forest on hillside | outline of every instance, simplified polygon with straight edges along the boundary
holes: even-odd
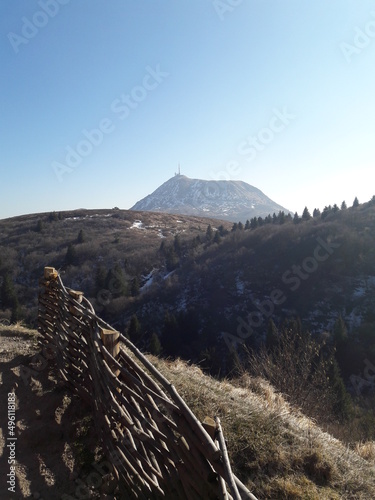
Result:
[[[305,209],[302,214],[287,215],[282,212],[263,218],[250,219],[244,224],[192,217],[113,210],[67,212],[31,215],[0,221],[0,319],[4,322],[22,321],[31,326],[36,326],[38,282],[46,265],[58,269],[66,286],[83,291],[100,316],[127,335],[142,350],[167,357],[180,357],[199,364],[204,370],[218,377],[233,376],[246,369],[268,379],[282,392],[289,393],[291,400],[313,416],[325,400],[327,418],[331,424],[346,421],[346,429],[362,438],[373,438],[374,430],[375,326],[374,300],[375,282],[375,197],[369,203],[326,207],[322,212]],[[295,368],[287,378],[280,375],[279,366]],[[292,380],[300,382],[300,389],[292,384]],[[304,364],[296,363],[305,358]]]

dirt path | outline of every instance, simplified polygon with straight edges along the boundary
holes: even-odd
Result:
[[[78,398],[74,396],[57,382],[53,360],[48,362],[45,356],[38,354],[40,350],[37,344],[37,332],[24,329],[0,326],[0,496],[1,500],[31,498],[49,500],[57,499],[116,498],[108,484],[104,486],[103,478],[108,472],[100,455],[100,450],[97,446],[94,427],[89,411]],[[14,393],[16,398],[15,419],[17,440],[9,439],[8,418],[8,395]],[[11,473],[11,458],[15,458],[15,492],[9,490],[13,483],[6,483],[13,478],[6,475]]]

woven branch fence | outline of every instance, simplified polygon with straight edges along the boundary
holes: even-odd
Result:
[[[130,341],[97,316],[91,304],[81,293],[65,287],[55,268],[46,267],[40,285],[38,322],[45,346],[54,350],[59,373],[63,381],[91,407],[102,446],[120,486],[121,498],[190,500],[199,499],[257,499],[232,472],[219,419],[202,424],[194,415],[174,387]]]

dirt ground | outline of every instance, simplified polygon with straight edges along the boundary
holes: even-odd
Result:
[[[73,499],[99,498],[104,499],[115,498],[113,482],[107,483],[111,476],[96,441],[96,435],[89,409],[82,402],[79,398],[71,394],[57,379],[53,359],[47,360],[51,353],[44,353],[38,345],[38,336],[37,332],[19,328],[0,326],[0,496],[1,500],[31,498],[48,500],[59,499],[65,500]],[[9,393],[15,393],[16,401],[15,416],[17,441],[9,440],[8,417],[8,397]],[[12,484],[7,482],[11,477],[6,475],[11,473],[11,458],[15,458],[15,492],[8,491]],[[15,443],[15,449],[7,446],[7,443]]]

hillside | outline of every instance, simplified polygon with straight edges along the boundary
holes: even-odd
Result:
[[[373,442],[351,449],[328,434],[290,405],[267,382],[244,375],[232,381],[218,381],[206,375],[197,367],[178,360],[172,362],[149,356],[150,361],[172,382],[199,419],[217,414],[222,422],[234,471],[259,498],[286,499],[340,499],[363,500],[375,497],[375,454]],[[18,326],[0,326],[0,367],[2,375],[1,396],[4,401],[9,390],[15,390],[17,399],[17,476],[18,498],[36,498],[61,499],[66,494],[75,499],[90,494],[90,498],[121,500],[114,481],[103,473],[103,458],[89,409],[56,380],[53,361],[46,367],[36,370],[35,359],[37,333]],[[25,385],[20,366],[34,368],[34,373]],[[4,457],[5,420],[1,419],[1,453]],[[0,469],[2,482],[6,476],[7,464],[2,460]],[[94,471],[96,476],[95,485],[92,480]],[[0,488],[4,492],[4,482]]]
[[[331,207],[314,217],[305,215],[293,220],[280,214],[264,219],[254,218],[245,225],[191,216],[118,210],[79,210],[70,212],[30,215],[0,221],[0,319],[15,321],[20,318],[35,327],[38,282],[47,264],[59,269],[66,284],[77,290],[82,290],[100,316],[127,335],[142,350],[193,361],[208,373],[221,377],[235,373],[239,365],[246,366],[249,351],[258,352],[269,337],[270,319],[277,330],[293,318],[301,322],[301,331],[311,333],[312,337],[326,346],[322,353],[326,358],[333,349],[346,388],[363,409],[352,417],[354,427],[345,426],[346,439],[350,441],[375,438],[373,369],[375,365],[374,316],[375,262],[375,202],[371,202],[343,209]],[[323,417],[332,418],[326,411]]]
[[[175,214],[181,214],[215,218],[235,222],[241,221],[244,223],[254,217],[264,216],[282,211],[288,214],[288,210],[274,202],[257,188],[241,181],[227,181],[221,180],[217,181],[209,180],[191,179],[183,175],[177,174],[163,184],[152,193],[136,203],[130,210],[161,212]]]

